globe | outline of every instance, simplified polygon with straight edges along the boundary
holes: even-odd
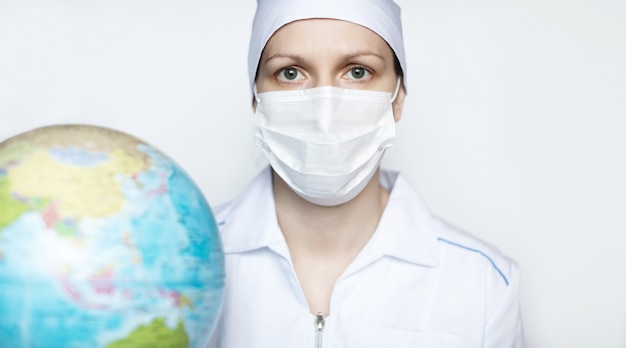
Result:
[[[130,135],[112,129],[87,125],[52,125],[19,134],[0,143],[0,347],[169,347],[205,347],[216,325],[221,307],[225,277],[223,251],[213,214],[201,191],[181,167],[158,149]]]

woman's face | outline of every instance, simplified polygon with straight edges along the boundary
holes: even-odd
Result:
[[[383,39],[371,30],[359,25],[347,21],[328,19],[307,19],[290,23],[277,30],[267,43],[261,57],[256,82],[257,92],[303,89],[324,86],[332,86],[351,89],[358,89],[394,92],[396,86],[397,78],[394,68],[394,58],[393,51]],[[395,103],[401,104],[404,94],[402,89]]]

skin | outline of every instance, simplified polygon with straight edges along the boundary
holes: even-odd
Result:
[[[260,60],[256,84],[259,92],[312,88],[324,86],[393,92],[396,86],[397,76],[394,67],[394,55],[388,44],[379,36],[368,28],[349,22],[330,19],[307,19],[290,23],[277,30],[267,43]],[[278,221],[290,251],[294,268],[311,313],[316,314],[320,312],[326,317],[331,311],[332,291],[335,283],[374,233],[388,199],[389,192],[379,185],[378,171],[360,194],[352,200],[342,205],[327,207],[313,204],[296,195],[278,175],[273,174],[276,211]],[[400,119],[405,93],[402,86],[392,106],[396,122]]]

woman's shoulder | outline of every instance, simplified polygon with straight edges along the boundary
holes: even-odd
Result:
[[[251,180],[237,196],[230,200],[220,203],[213,208],[214,215],[218,224],[222,224],[234,215],[241,214],[248,217],[256,212],[261,204],[265,205],[272,196],[271,189],[271,172],[268,166],[259,171],[257,175]]]
[[[438,246],[438,251],[441,262],[461,268],[469,269],[472,267],[476,267],[486,270],[489,275],[497,282],[501,282],[503,286],[508,286],[512,281],[518,277],[518,266],[516,262],[501,252],[499,248],[472,234],[439,218],[435,217],[436,221],[436,231]]]
[[[508,285],[512,279],[517,276],[518,268],[516,262],[504,254],[496,247],[478,236],[448,222],[430,211],[426,203],[406,180],[403,176],[387,171],[384,175],[395,180],[392,193],[396,196],[396,206],[401,205],[406,215],[411,215],[406,225],[414,227],[408,229],[427,230],[421,232],[422,234],[426,233],[435,240],[436,253],[439,264],[452,269],[464,269],[468,271],[471,267],[475,267],[471,272],[475,273],[480,269],[490,273],[504,284]],[[421,233],[414,230],[412,233]]]

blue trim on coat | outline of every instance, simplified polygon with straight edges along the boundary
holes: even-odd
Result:
[[[492,265],[494,268],[500,275],[503,279],[507,286],[509,286],[509,282],[505,275],[502,272],[491,258],[483,252],[477,249],[474,249],[439,237],[438,239],[436,240],[441,241],[460,248],[477,253],[481,255],[487,259]]]

